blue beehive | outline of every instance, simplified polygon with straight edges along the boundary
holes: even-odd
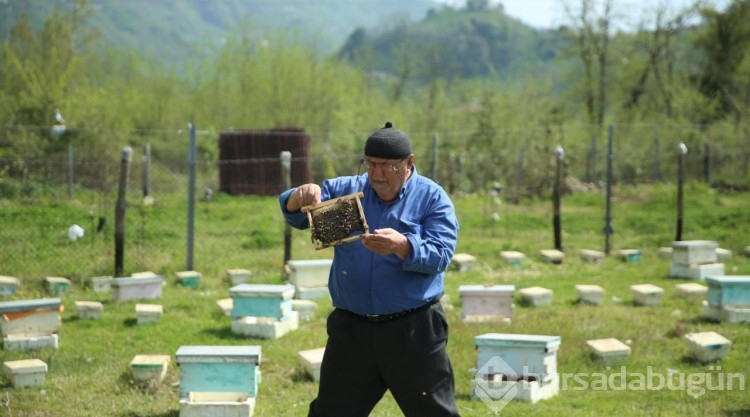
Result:
[[[191,393],[245,393],[252,398],[257,396],[260,374],[261,346],[181,346],[176,353],[176,361],[180,369],[180,398],[185,398]]]
[[[233,303],[232,312],[232,321],[242,317],[267,317],[282,321],[288,319],[292,311],[292,300],[295,290],[294,286],[290,284],[279,285],[267,284],[240,284],[231,288],[230,291]]]
[[[557,374],[557,361],[556,354],[561,342],[560,336],[489,333],[474,337],[477,350],[478,369],[486,368],[486,364],[496,362],[496,358],[500,358],[505,369],[500,369],[501,372],[507,372],[511,370],[519,377],[535,376],[537,380],[547,381]]]
[[[710,305],[718,306],[735,305],[746,306],[750,305],[750,276],[739,276],[711,275],[704,278],[708,286],[708,291],[707,298]]]

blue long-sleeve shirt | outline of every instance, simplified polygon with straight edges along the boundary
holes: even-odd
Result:
[[[321,200],[323,201],[363,191],[361,202],[369,230],[391,228],[405,235],[413,248],[407,258],[402,260],[395,255],[382,256],[365,248],[360,240],[336,246],[328,284],[334,306],[360,314],[389,314],[420,306],[442,293],[444,286],[444,274],[455,251],[459,226],[452,201],[442,187],[426,177],[419,176],[414,165],[412,174],[403,187],[395,200],[389,204],[384,203],[370,186],[367,174],[334,178],[325,181],[321,188]],[[282,193],[279,198],[281,210],[287,222],[293,227],[301,229],[310,228],[307,214],[303,212],[288,212],[285,207],[293,188]]]

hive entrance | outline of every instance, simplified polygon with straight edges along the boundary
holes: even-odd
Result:
[[[346,243],[362,238],[369,230],[363,212],[360,200],[364,193],[359,192],[323,202],[319,204],[303,207],[302,211],[307,212],[311,230],[311,239],[317,250]]]

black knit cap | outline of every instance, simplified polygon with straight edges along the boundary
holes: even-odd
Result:
[[[384,127],[372,133],[368,138],[365,146],[364,153],[367,156],[385,159],[403,159],[409,156],[412,152],[410,140],[408,136],[403,132],[393,127],[391,122],[387,121]]]

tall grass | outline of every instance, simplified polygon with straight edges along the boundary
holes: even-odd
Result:
[[[226,268],[252,269],[252,283],[284,283],[283,264],[284,225],[274,198],[216,196],[213,202],[200,202],[196,210],[194,268],[203,274],[198,290],[177,286],[175,272],[186,269],[186,209],[184,195],[157,196],[153,207],[132,202],[128,210],[124,273],[151,270],[167,278],[161,301],[165,314],[156,322],[137,326],[133,301],[114,303],[111,294],[96,293],[83,285],[88,277],[113,274],[114,246],[111,226],[96,234],[87,201],[1,201],[0,275],[17,276],[23,283],[13,299],[48,297],[42,284],[45,276],[63,276],[74,280],[69,292],[61,296],[65,308],[58,350],[0,351],[0,361],[39,357],[50,365],[46,381],[42,388],[13,389],[8,379],[0,380],[0,414],[11,417],[52,416],[178,417],[179,371],[173,355],[183,345],[261,345],[263,372],[254,416],[304,416],[317,386],[305,373],[297,357],[297,351],[325,345],[325,317],[332,308],[329,299],[319,299],[316,316],[285,336],[271,340],[240,337],[232,333],[230,318],[224,316],[215,301],[229,296]],[[682,373],[743,374],[750,372],[750,331],[747,324],[716,323],[702,319],[700,300],[679,298],[673,286],[683,281],[668,277],[669,260],[657,256],[658,247],[669,246],[675,235],[674,191],[668,186],[617,187],[614,192],[612,249],[639,248],[645,252],[641,263],[625,263],[611,255],[596,266],[577,258],[578,249],[603,249],[604,204],[601,192],[565,195],[562,204],[563,247],[567,257],[561,266],[540,262],[539,250],[553,248],[552,202],[539,200],[510,204],[490,196],[464,196],[454,199],[461,225],[457,250],[477,256],[477,263],[465,273],[452,268],[446,275],[447,313],[451,330],[448,348],[455,368],[458,405],[463,416],[491,416],[495,414],[482,401],[470,399],[471,368],[477,368],[474,336],[491,332],[560,335],[562,342],[557,358],[559,373],[587,373],[588,382],[620,372],[619,366],[607,366],[591,358],[585,347],[586,340],[609,337],[630,341],[632,352],[623,363],[628,374],[667,373],[672,368]],[[556,397],[533,404],[512,402],[502,410],[502,415],[600,416],[605,415],[749,415],[750,395],[738,389],[708,390],[702,395],[690,395],[686,389],[639,390],[581,389],[570,383]],[[698,183],[687,185],[683,239],[715,240],[735,254],[724,263],[727,274],[750,275],[750,260],[740,253],[750,242],[750,213],[747,194],[720,194]],[[546,287],[554,291],[552,306],[535,308],[516,304],[511,323],[462,323],[459,285],[488,283]],[[689,360],[683,334],[713,329],[733,341],[728,358],[710,366]],[[136,354],[168,354],[173,359],[165,382],[141,387],[132,380],[128,364]],[[665,289],[661,305],[652,308],[633,305],[629,285],[653,283]],[[331,250],[314,251],[307,231],[292,232],[292,259],[330,258]],[[599,284],[607,291],[604,303],[598,307],[576,303],[575,284]],[[96,321],[78,319],[74,304],[76,300],[102,301],[104,314]],[[528,255],[522,268],[508,266],[499,256],[500,250],[518,250]],[[402,415],[388,394],[371,415],[381,417]],[[69,242],[64,231],[74,221],[86,226],[85,238]]]

